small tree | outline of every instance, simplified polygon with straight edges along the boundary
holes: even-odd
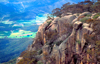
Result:
[[[53,10],[52,13],[54,16],[62,17],[61,16],[62,13],[60,8],[57,8]]]

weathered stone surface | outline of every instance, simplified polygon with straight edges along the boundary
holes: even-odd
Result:
[[[48,45],[44,45],[42,48],[43,54],[47,54],[47,56],[50,52],[50,46]]]
[[[79,56],[80,54],[80,52],[81,54],[84,46],[85,46],[85,42],[86,42],[84,38],[84,35],[85,33],[92,34],[92,30],[93,31],[90,27],[89,29],[89,25],[85,23],[83,24],[82,22],[78,21],[77,20],[76,16],[72,15],[68,15],[70,16],[65,16],[61,18],[58,18],[58,17],[53,20],[50,24],[50,25],[47,26],[46,30],[44,30],[44,39],[42,40],[46,40],[43,42],[47,41],[46,42],[45,44],[49,44],[48,45],[44,45],[44,43],[42,49],[43,51],[43,58],[46,58],[45,59],[45,60],[43,59],[43,61],[44,63],[48,63],[50,60],[51,62],[49,63],[54,64],[52,62],[50,59],[46,60],[48,57],[44,56],[45,53],[47,53],[47,54],[50,58],[54,58],[55,60],[55,64],[64,64],[73,63],[72,59],[74,59],[74,56]],[[61,41],[61,44],[59,46],[53,43],[56,42],[57,44],[57,42]],[[43,30],[46,26],[43,28],[40,27],[39,29],[40,29],[39,31]],[[50,49],[50,46],[54,46],[52,47]],[[85,13],[83,14],[87,14],[89,13]],[[47,24],[45,23],[44,23],[45,25]],[[77,61],[79,61],[78,59]]]
[[[83,27],[89,27],[90,25],[86,23],[83,23]]]
[[[78,16],[78,14],[76,13],[72,15]]]
[[[74,24],[77,20],[79,18],[75,18],[72,22],[71,24]]]
[[[69,23],[70,23],[77,17],[74,15],[67,15],[69,16],[65,16],[59,19],[63,20],[64,23],[67,19],[68,24]]]
[[[79,27],[82,26],[82,22],[78,21],[76,21],[73,26],[73,28],[77,30],[77,29],[81,28]]]

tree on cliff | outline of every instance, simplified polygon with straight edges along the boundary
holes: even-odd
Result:
[[[96,12],[100,12],[100,1],[97,1],[99,2],[94,3],[93,8],[95,13]]]
[[[87,0],[80,2],[76,4],[70,4],[69,2],[65,4],[60,8],[57,8],[52,11],[52,14],[56,16],[61,16],[61,14],[72,13],[76,13],[89,12],[100,12],[100,0],[96,1],[96,0],[89,1],[91,0]]]
[[[62,13],[60,8],[57,8],[53,10],[52,13],[54,16],[59,16],[60,17]]]

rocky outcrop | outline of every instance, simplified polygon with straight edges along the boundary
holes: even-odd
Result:
[[[47,63],[52,64],[81,64],[86,63],[88,64],[88,62],[83,62],[83,57],[85,56],[87,57],[86,59],[88,60],[88,54],[86,52],[88,48],[92,48],[95,47],[91,44],[87,45],[87,42],[84,37],[84,33],[85,34],[91,35],[96,33],[93,32],[92,26],[91,28],[90,24],[86,23],[82,23],[81,21],[77,21],[77,17],[74,15],[67,15],[69,16],[65,16],[60,18],[58,17],[54,18],[54,20],[47,20],[41,25],[40,26],[37,33],[33,43],[31,47],[30,46],[29,51],[40,51],[38,50],[42,49],[42,53],[40,54],[40,58],[37,59],[40,60],[45,64],[49,64]],[[80,14],[80,16],[87,14],[91,14],[89,12],[85,12],[85,13]]]
[[[66,38],[67,36],[72,30],[72,25],[71,24],[72,20],[76,18],[76,16],[72,15],[68,15],[70,16],[65,16],[61,18],[57,18],[59,17],[55,18],[51,23],[51,20],[48,20],[42,24],[39,28],[34,41],[33,44],[32,48],[33,46],[32,50],[37,50],[43,46],[45,44],[51,44],[58,39],[62,37],[61,36],[66,34]]]

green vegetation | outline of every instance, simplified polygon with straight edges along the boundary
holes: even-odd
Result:
[[[89,19],[85,22],[90,23],[96,22],[95,21],[95,19]]]
[[[100,63],[100,39],[96,37],[99,35],[100,35],[100,20],[92,19],[88,19],[90,20],[86,21],[93,24],[93,27],[92,28],[95,33],[95,35],[84,34],[84,37],[86,41],[86,44],[90,47],[86,50],[87,54],[89,54],[90,58],[88,59],[89,63],[96,63],[94,62]],[[84,56],[84,58],[85,58],[85,57]]]
[[[90,14],[86,15],[86,17],[91,17],[92,15],[93,14]]]
[[[42,61],[38,61],[37,64],[43,64]]]
[[[61,15],[62,13],[60,8],[57,8],[52,11],[52,15],[59,17],[61,17]]]
[[[87,53],[90,54],[92,52],[91,49],[87,49]]]
[[[100,15],[100,13],[97,13],[93,18],[93,19],[97,19]]]
[[[57,29],[55,29],[55,32],[57,32]]]
[[[80,20],[80,21],[84,23],[90,18],[85,17]]]
[[[35,51],[25,51],[21,53],[21,57],[22,57],[24,58],[17,63],[20,64],[31,64],[35,63],[36,64],[37,60],[35,57],[37,54],[37,52]]]
[[[52,21],[47,21],[48,25],[50,25]]]
[[[69,3],[69,2],[65,4],[60,8],[57,8],[52,11],[52,14],[55,16],[60,17],[62,15],[60,14],[72,13],[72,14],[76,13],[89,12],[94,12],[92,13],[97,12],[95,13],[100,12],[100,1],[98,0],[99,1],[95,0],[90,0],[92,1],[88,0],[85,0],[81,2],[78,2],[78,4],[72,3],[74,4]],[[92,15],[84,15],[90,17]]]
[[[79,40],[75,41],[79,44],[81,44],[81,41]]]

